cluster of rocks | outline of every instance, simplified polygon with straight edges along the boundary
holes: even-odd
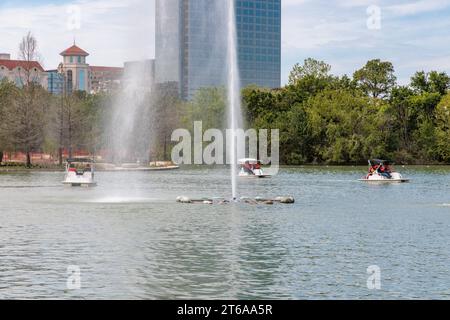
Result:
[[[286,197],[277,197],[274,199],[270,199],[258,197],[254,198],[244,197],[240,198],[240,200],[235,201],[238,202],[255,205],[263,204],[266,205],[273,205],[276,203],[287,204],[291,204],[295,203],[295,199],[291,195]],[[181,197],[177,197],[176,201],[180,203],[187,204],[203,204],[210,205],[217,204],[221,205],[228,204],[232,201],[224,200],[225,199],[215,200],[206,198],[200,199],[192,199],[188,197],[184,196],[179,196]]]

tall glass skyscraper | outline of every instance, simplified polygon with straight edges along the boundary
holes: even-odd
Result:
[[[199,88],[225,85],[226,79],[227,25],[226,1],[235,1],[239,65],[242,87],[253,84],[260,86],[275,88],[280,86],[281,70],[281,0],[156,0],[156,82],[178,82],[182,98],[190,98]]]
[[[239,57],[239,62],[241,73],[241,80],[243,85],[255,84],[265,87],[276,88],[280,86],[281,72],[281,0],[248,0],[246,1],[236,1],[236,12],[238,39]]]

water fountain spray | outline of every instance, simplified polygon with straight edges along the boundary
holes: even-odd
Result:
[[[231,140],[229,153],[231,170],[232,199],[236,201],[238,196],[237,193],[237,140],[236,132],[242,124],[241,100],[240,89],[240,80],[238,60],[237,49],[237,34],[236,27],[235,4],[235,0],[229,0],[228,3],[227,43],[228,81],[228,122],[231,135]]]
[[[239,200],[238,191],[238,178],[237,161],[240,156],[245,156],[245,154],[238,154],[245,151],[238,150],[238,146],[245,145],[243,141],[237,140],[246,138],[237,133],[243,128],[243,120],[240,90],[241,86],[238,57],[238,49],[235,0],[214,0],[214,7],[218,14],[217,20],[210,21],[212,25],[216,25],[217,33],[215,37],[216,41],[215,44],[216,48],[222,48],[225,44],[227,45],[226,52],[223,52],[226,63],[225,65],[227,69],[225,73],[227,88],[227,106],[228,110],[227,114],[228,126],[227,147],[227,159],[230,166],[232,201],[240,201],[247,204],[256,205],[263,204],[268,205],[272,205],[276,203],[287,204],[291,204],[295,203],[295,199],[291,197],[262,198],[258,197],[254,199],[243,197]],[[214,198],[193,199],[185,196],[181,196],[176,199],[177,202],[185,204],[203,204],[207,205],[216,204],[227,204],[231,201],[221,199],[219,202]],[[221,26],[222,19],[224,19],[225,29]],[[205,29],[207,33],[211,31]],[[222,58],[222,54],[218,55]]]

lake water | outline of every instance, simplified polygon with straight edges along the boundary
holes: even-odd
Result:
[[[367,170],[362,168],[285,168],[273,179],[240,181],[240,195],[265,196],[294,195],[297,201],[294,205],[257,206],[242,204],[218,205],[183,205],[175,202],[176,196],[205,197],[230,196],[228,171],[224,168],[188,168],[170,172],[124,173],[97,173],[98,187],[94,189],[72,189],[61,186],[62,173],[0,173],[0,299],[27,299],[93,299],[340,299],[450,298],[450,168],[398,168],[413,181],[409,184],[369,185],[357,181]],[[77,266],[81,273],[81,288],[73,290],[67,288],[68,266]],[[380,270],[381,290],[368,290],[368,266],[378,266]]]

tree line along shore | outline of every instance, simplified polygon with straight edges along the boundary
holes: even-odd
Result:
[[[331,66],[324,62],[310,58],[292,68],[287,86],[275,90],[250,86],[242,89],[242,105],[246,128],[280,130],[280,159],[282,164],[289,165],[317,164],[346,165],[366,164],[369,158],[386,158],[401,164],[450,164],[450,78],[444,71],[419,71],[412,75],[409,85],[398,85],[393,64],[387,61],[372,60],[349,76],[336,76],[331,73]],[[115,103],[124,94],[119,91],[92,95],[85,92],[75,92],[58,96],[52,95],[28,78],[21,87],[5,80],[0,81],[0,164],[8,152],[21,152],[27,155],[24,166],[32,167],[31,153],[38,152],[52,155],[57,166],[62,164],[64,151],[69,152],[69,156],[80,150],[95,155],[111,149],[111,138],[115,128],[111,126]],[[190,101],[179,100],[177,87],[168,85],[141,90],[142,111],[133,133],[140,141],[150,141],[148,160],[170,160],[172,145],[171,136],[173,131],[179,128],[193,129],[193,121],[202,121],[204,130],[211,128],[226,129],[226,88],[201,88]]]

